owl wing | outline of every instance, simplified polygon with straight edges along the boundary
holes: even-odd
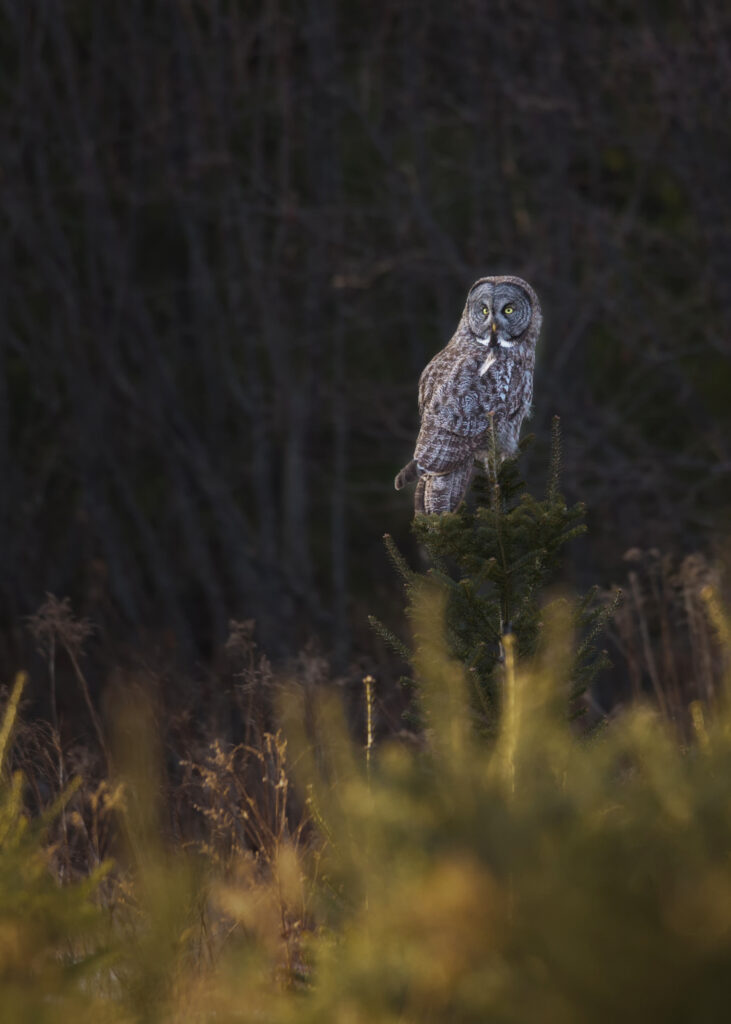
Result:
[[[487,429],[484,417],[480,417],[479,422],[470,418],[466,420],[458,415],[447,412],[447,416],[427,416],[423,419],[415,450],[414,457],[420,469],[433,473],[446,473],[462,464],[484,446]]]
[[[425,411],[431,406],[436,394],[442,390],[445,379],[449,373],[449,364],[446,349],[438,353],[424,369],[419,379],[418,398],[419,415],[423,418]]]
[[[421,469],[442,475],[471,460],[475,452],[484,446],[487,423],[479,382],[475,380],[474,369],[464,360],[456,359],[447,350],[443,350],[428,365],[421,376],[419,388],[419,407],[422,420],[414,457]]]

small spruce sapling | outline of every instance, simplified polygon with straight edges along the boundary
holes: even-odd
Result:
[[[518,460],[533,439],[529,436],[520,443],[519,457],[500,462],[493,432],[484,470],[474,483],[475,507],[464,505],[456,512],[437,516],[416,516],[412,527],[431,564],[424,573],[411,569],[389,534],[384,537],[388,555],[405,584],[408,616],[413,623],[414,600],[426,583],[447,591],[445,632],[451,654],[465,665],[472,689],[473,705],[481,730],[493,733],[500,713],[500,674],[496,670],[502,659],[502,636],[513,633],[520,657],[534,653],[541,630],[542,605],[560,567],[562,548],[573,538],[585,532],[585,507],[581,502],[568,507],[560,489],[561,447],[559,418],[553,420],[551,453],[545,498],[537,498],[527,491],[518,471]],[[573,712],[577,700],[607,663],[606,653],[596,646],[617,604],[600,605],[596,599],[598,587],[594,587],[575,601],[574,619],[579,640],[574,654],[568,699]],[[370,623],[383,640],[412,666],[415,653],[373,615]],[[404,677],[402,683],[414,687],[414,678]]]

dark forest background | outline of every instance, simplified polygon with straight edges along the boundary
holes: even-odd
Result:
[[[379,655],[365,616],[398,617],[401,599],[380,540],[387,530],[409,551],[410,496],[393,491],[392,476],[410,455],[416,427],[416,384],[422,367],[452,335],[471,281],[485,273],[516,273],[530,280],[543,300],[545,323],[536,373],[534,444],[525,468],[530,483],[543,481],[551,416],[563,419],[565,494],[589,504],[590,539],[577,543],[566,569],[568,581],[608,583],[622,574],[625,549],[651,547],[680,555],[724,544],[731,487],[731,8],[725,3],[577,0],[561,2],[429,2],[157,0],[0,0],[0,665],[4,674],[29,658],[28,616],[53,592],[94,623],[99,664],[127,649],[163,651],[185,665],[207,664],[226,637],[230,618],[254,618],[261,646],[276,658],[294,653],[312,636],[337,665]]]

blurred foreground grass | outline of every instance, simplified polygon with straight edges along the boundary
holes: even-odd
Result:
[[[504,715],[497,741],[488,745],[473,733],[463,667],[449,659],[441,638],[443,609],[434,595],[424,594],[416,618],[417,671],[427,732],[420,744],[393,740],[367,755],[349,738],[340,704],[323,696],[314,710],[294,683],[281,701],[282,732],[269,736],[256,761],[270,802],[265,809],[250,799],[238,821],[223,797],[236,782],[233,759],[219,748],[204,768],[209,830],[194,846],[179,845],[160,834],[155,737],[138,702],[120,711],[122,744],[113,762],[124,838],[114,867],[102,863],[90,878],[60,886],[49,869],[54,853],[45,837],[51,815],[65,815],[69,793],[41,820],[28,821],[22,803],[23,780],[6,769],[22,679],[7,704],[0,741],[0,1003],[3,1021],[100,1021],[433,1022],[726,1021],[731,997],[731,679],[714,707],[693,705],[694,738],[681,745],[666,718],[639,705],[627,710],[591,737],[578,737],[566,714],[566,688],[572,645],[566,609],[559,601],[546,610],[545,642],[532,663],[516,665],[511,637],[504,638]],[[729,625],[710,594],[710,615],[728,650]],[[257,854],[241,838],[243,826],[258,829]],[[291,790],[301,794],[296,828],[291,808]]]

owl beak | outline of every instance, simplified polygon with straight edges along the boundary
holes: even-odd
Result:
[[[493,335],[497,333],[497,322],[493,321],[491,327]]]

